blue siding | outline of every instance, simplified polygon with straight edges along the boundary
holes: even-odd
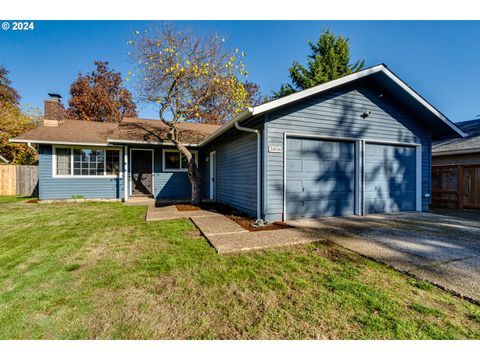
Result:
[[[266,137],[267,145],[275,145],[284,146],[284,133],[301,133],[311,135],[345,137],[359,139],[370,139],[422,144],[422,194],[430,193],[431,134],[428,126],[422,124],[422,119],[416,118],[386,93],[365,83],[358,83],[342,89],[339,88],[325,94],[317,95],[270,112],[266,118]],[[266,159],[264,174],[266,196],[264,206],[264,217],[269,220],[281,220],[283,212],[283,153],[265,153]],[[429,198],[422,198],[424,211],[428,209]],[[366,111],[371,111],[370,116],[364,119],[360,116]],[[383,97],[378,95],[383,92]]]
[[[234,130],[224,134],[220,140],[208,145],[204,151],[207,155],[212,150],[216,150],[216,198],[217,202],[227,204],[242,211],[251,216],[256,216],[257,190],[257,134]],[[209,166],[204,166],[203,187],[209,198]],[[254,127],[254,123],[245,123],[241,126]]]
[[[77,178],[57,178],[52,176],[52,145],[41,145],[39,151],[39,196],[41,200],[68,199],[76,195],[80,195],[88,199],[108,199],[123,198],[124,190],[124,183],[123,178]]]
[[[190,199],[191,195],[191,184],[187,172],[163,172],[162,168],[163,154],[163,148],[156,147],[154,151],[154,197],[160,199]],[[168,148],[172,150],[172,147]]]

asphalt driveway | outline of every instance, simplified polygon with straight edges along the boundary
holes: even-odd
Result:
[[[392,266],[397,269],[427,280],[459,294],[471,298],[480,304],[480,212],[461,217],[442,214],[412,212],[405,213],[330,218],[294,220],[288,223],[305,231],[313,231],[322,237],[361,254]]]

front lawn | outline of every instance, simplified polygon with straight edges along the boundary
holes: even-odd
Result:
[[[126,206],[116,203],[28,204],[3,202],[0,207],[0,339],[77,339],[81,338],[118,339],[182,338],[195,339],[302,339],[306,338],[371,339],[480,338],[480,308],[431,285],[408,277],[329,243],[322,243],[240,255],[218,256],[189,221],[144,222],[145,208]]]
[[[0,204],[9,203],[13,203],[27,201],[35,201],[36,199],[35,197],[27,196],[0,196]]]

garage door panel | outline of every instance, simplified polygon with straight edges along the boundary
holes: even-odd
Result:
[[[286,174],[286,218],[314,217],[340,215],[349,215],[354,213],[354,179],[355,175],[354,154],[354,144],[350,142],[329,141],[314,139],[288,138],[287,142],[288,146],[286,157],[287,161]],[[301,166],[297,164],[301,161]]]
[[[320,173],[323,169],[322,162],[318,160],[310,160],[306,159],[303,163],[305,167],[304,171],[308,173]]]
[[[289,161],[287,161],[287,172],[294,173],[301,173],[303,170],[303,163],[301,159],[289,159]]]
[[[411,211],[415,210],[416,184],[416,151],[415,147],[380,144],[371,144],[367,143],[365,147],[364,191],[364,204],[366,213],[381,213],[399,211]]]

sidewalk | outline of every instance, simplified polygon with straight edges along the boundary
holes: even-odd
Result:
[[[171,205],[162,207],[157,207],[150,205],[147,212],[146,221],[160,221],[180,219],[190,219],[198,228],[202,234],[216,250],[220,254],[236,253],[277,247],[288,246],[310,243],[319,240],[318,236],[311,232],[307,232],[293,228],[285,229],[251,232],[245,229],[234,221],[221,214],[214,212],[202,210],[194,211],[178,211],[175,205]]]

